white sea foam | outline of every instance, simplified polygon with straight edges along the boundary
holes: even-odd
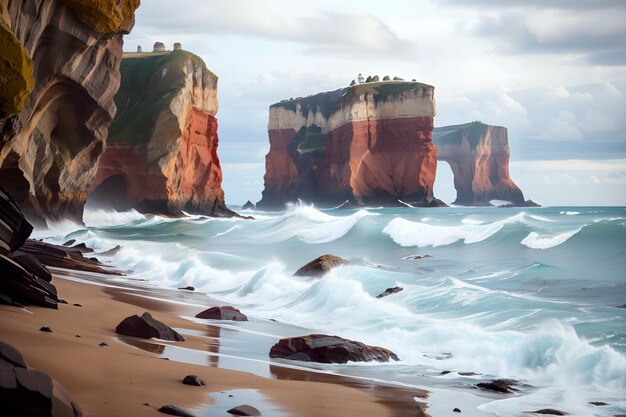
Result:
[[[560,214],[571,216],[578,215],[582,214],[581,213],[577,211],[561,211]]]
[[[572,237],[582,230],[583,226],[575,230],[562,233],[555,235],[541,235],[536,232],[532,232],[527,235],[520,243],[532,249],[547,249],[555,247],[564,243]]]
[[[97,210],[84,210],[83,221],[89,227],[106,227],[111,226],[126,225],[135,221],[147,220],[145,216],[134,210],[122,212],[102,210],[101,208]]]
[[[525,223],[524,217],[525,213],[522,212],[516,215],[490,223],[477,225],[469,224],[465,224],[453,226],[437,226],[424,223],[406,220],[400,217],[392,220],[382,231],[387,234],[399,245],[409,247],[413,246],[422,247],[432,246],[435,247],[449,245],[459,241],[469,244],[480,242],[490,237],[499,231],[507,224],[521,223]]]

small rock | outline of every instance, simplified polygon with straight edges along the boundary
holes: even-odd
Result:
[[[377,295],[376,298],[382,298],[389,295],[402,291],[404,289],[401,287],[397,286],[395,287],[387,288],[385,291]]]
[[[81,338],[81,336],[79,335],[74,336],[77,338]]]
[[[234,407],[227,411],[228,413],[239,416],[259,416],[262,414],[257,409],[249,405],[239,405],[241,406]]]
[[[242,313],[237,309],[231,306],[223,306],[221,307],[212,307],[199,313],[195,316],[196,318],[218,320],[246,321],[249,321],[246,315]]]
[[[69,240],[64,243],[63,242],[63,246],[71,246],[75,244],[76,242],[76,240],[75,239],[71,239]]]
[[[82,307],[82,305],[77,303],[76,303],[74,304],[73,305],[73,306],[78,307]]]
[[[493,380],[489,382],[476,384],[476,386],[482,389],[496,392],[505,393],[513,393],[516,389],[512,386],[516,384],[516,381],[505,379],[501,379],[497,380]]]
[[[175,405],[166,405],[159,408],[158,411],[165,414],[177,416],[182,417],[197,417],[197,415],[190,412],[182,408]]]
[[[50,327],[46,326],[39,328],[39,331],[44,332],[49,332],[51,333],[52,331]]]
[[[67,301],[63,299],[59,299],[58,302],[60,304],[68,304],[68,302]]]
[[[608,405],[608,403],[600,401],[592,401],[588,403],[595,406],[604,406]]]
[[[462,411],[458,408],[454,408],[453,411],[454,412],[459,413]]]
[[[459,372],[458,374],[462,376],[472,376],[479,375],[478,373],[472,372]]]
[[[451,373],[453,371],[447,370],[445,370],[441,372],[440,375],[446,375]]]
[[[349,264],[348,260],[333,255],[327,254],[319,257],[308,263],[299,269],[294,274],[294,276],[313,277],[319,277],[325,274],[333,268]]]
[[[231,394],[228,395],[229,398],[233,398],[235,396]]]
[[[183,384],[196,386],[200,386],[205,385],[204,381],[201,380],[198,376],[194,375],[187,375],[182,381]]]
[[[195,291],[195,287],[191,286],[185,286],[187,287],[183,287],[177,288],[180,290]]]
[[[149,403],[145,402],[144,404],[143,402],[143,406],[153,406]]]
[[[430,255],[414,255],[412,256],[407,256],[402,259],[406,260],[418,260],[433,257]]]
[[[564,416],[569,414],[567,413],[559,410],[553,409],[542,409],[530,412],[531,413],[540,414],[551,415]]]
[[[108,344],[104,342],[103,342],[98,345],[98,346],[102,348],[104,347],[108,347]]]

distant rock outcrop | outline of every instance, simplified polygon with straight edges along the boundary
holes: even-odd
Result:
[[[0,61],[0,183],[15,199],[29,219],[38,223],[65,218],[81,221],[88,188],[95,175],[98,160],[103,151],[109,125],[116,111],[113,98],[119,86],[119,70],[122,54],[122,35],[129,32],[134,23],[134,12],[140,0],[20,0],[0,3],[0,41],[2,48]]]
[[[448,126],[435,128],[432,139],[438,148],[438,159],[447,162],[451,167],[454,177],[454,183],[457,193],[455,204],[460,205],[472,205],[476,206],[489,205],[492,200],[508,201],[514,206],[529,206],[537,204],[525,200],[522,192],[509,176],[509,163],[510,151],[508,141],[508,133],[506,127],[492,126],[479,122],[473,122],[462,125]]]
[[[265,190],[257,208],[282,209],[286,203],[300,200],[327,206],[343,204],[346,200],[355,205],[400,205],[399,200],[418,206],[435,206],[444,204],[432,196],[437,163],[437,151],[431,140],[435,110],[434,87],[416,82],[385,81],[355,84],[347,88],[274,104],[270,107],[269,126],[270,151],[266,157]]]
[[[221,187],[222,173],[217,152],[218,143],[216,114],[218,109],[217,94],[217,76],[210,72],[200,57],[182,49],[158,54],[149,53],[143,54],[132,53],[125,56],[121,66],[121,87],[115,98],[119,111],[110,128],[106,151],[100,161],[96,177],[90,188],[89,204],[124,210],[134,208],[143,212],[178,215],[183,211],[214,216],[234,216],[224,203],[224,193]]]

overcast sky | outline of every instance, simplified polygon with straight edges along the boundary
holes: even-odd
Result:
[[[434,85],[437,102],[436,127],[476,120],[508,127],[512,154],[511,175],[527,197],[546,205],[626,205],[626,10],[626,0],[398,0],[390,1],[262,0],[142,0],[132,33],[125,37],[125,51],[135,51],[137,44],[149,51],[156,40],[170,46],[180,41],[185,49],[200,55],[219,78],[219,155],[222,163],[227,204],[240,204],[248,200],[259,201],[263,187],[264,157],[268,150],[267,123],[269,105],[285,98],[313,94],[345,86],[360,73],[399,76]],[[455,195],[448,166],[440,163],[435,195],[450,203]]]

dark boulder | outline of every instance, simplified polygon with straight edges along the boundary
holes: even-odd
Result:
[[[376,298],[382,298],[389,295],[402,291],[403,289],[402,287],[396,286],[397,287],[388,288],[383,292],[377,295]]]
[[[44,326],[40,328],[39,331],[44,332],[52,333],[52,332],[51,328],[47,326]]]
[[[7,253],[12,252],[21,247],[32,232],[33,228],[31,224],[26,220],[23,214],[15,202],[4,189],[0,186],[0,253]]]
[[[203,381],[196,375],[187,375],[182,381],[183,384],[187,385],[200,386],[205,385],[204,381]]]
[[[248,320],[247,316],[239,311],[239,310],[231,306],[224,306],[220,307],[212,307],[199,313],[195,316],[196,318],[218,320],[246,321]]]
[[[369,346],[360,342],[344,339],[340,337],[318,334],[314,334],[306,336],[282,339],[271,348],[270,353],[270,357],[304,361],[309,362],[330,363],[365,362],[370,361],[387,362],[390,360],[399,360],[396,354],[386,348]]]
[[[135,315],[125,318],[115,329],[116,333],[124,335],[148,339],[152,337],[165,340],[176,341],[184,341],[184,337],[163,323],[153,318],[150,313],[146,312],[141,316]]]
[[[63,246],[71,246],[75,244],[76,243],[76,239],[71,239],[69,240],[64,243],[63,242]]]
[[[493,380],[489,382],[481,383],[476,384],[476,386],[484,390],[486,390],[503,393],[512,393],[517,390],[514,386],[517,382],[513,380],[505,379],[500,379],[498,380]]]
[[[0,279],[0,293],[5,295],[14,303],[26,305],[35,305],[57,309],[58,300],[56,288],[46,280],[49,279],[49,272],[45,274],[43,279],[38,276],[34,273],[26,269],[15,260],[13,258],[15,254],[0,255],[0,271],[2,271],[2,279]],[[35,272],[39,271],[43,267],[39,265]]]
[[[451,411],[458,413],[461,413],[461,410],[459,408],[455,408]]]
[[[80,417],[82,413],[81,409],[72,399],[68,392],[48,375],[42,372],[28,369],[22,367],[23,359],[17,350],[8,345],[2,344],[2,351],[6,352],[11,349],[11,355],[14,360],[16,351],[22,361],[14,367],[11,361],[0,360],[0,396],[1,414],[8,416],[33,417]]]
[[[294,276],[313,277],[318,277],[324,275],[333,268],[349,264],[349,261],[334,255],[325,254],[308,263],[299,269],[294,274]]]
[[[24,252],[20,250],[16,250],[13,254],[9,255],[11,259],[16,262],[25,269],[39,278],[44,280],[47,282],[51,282],[52,278],[52,275],[48,269],[37,260],[37,258],[30,254]]]
[[[589,404],[596,406],[607,406],[608,404],[608,403],[600,401],[590,401]]]
[[[179,290],[194,291],[195,291],[195,287],[191,286],[185,286],[187,287],[182,287],[178,288]]]
[[[227,411],[230,414],[240,416],[261,416],[261,414],[259,410],[249,405],[241,405],[236,407],[232,408]]]
[[[243,205],[242,210],[247,210],[251,209],[252,210],[256,209],[256,206],[249,200]]]
[[[12,366],[22,368],[27,368],[26,362],[20,352],[12,346],[3,342],[0,342],[0,359],[8,363]]]
[[[564,416],[569,414],[565,412],[555,409],[542,409],[538,410],[529,412],[528,413],[538,414],[551,415]]]
[[[177,416],[182,417],[197,417],[197,415],[175,405],[166,405],[159,408],[158,411],[165,414]]]

